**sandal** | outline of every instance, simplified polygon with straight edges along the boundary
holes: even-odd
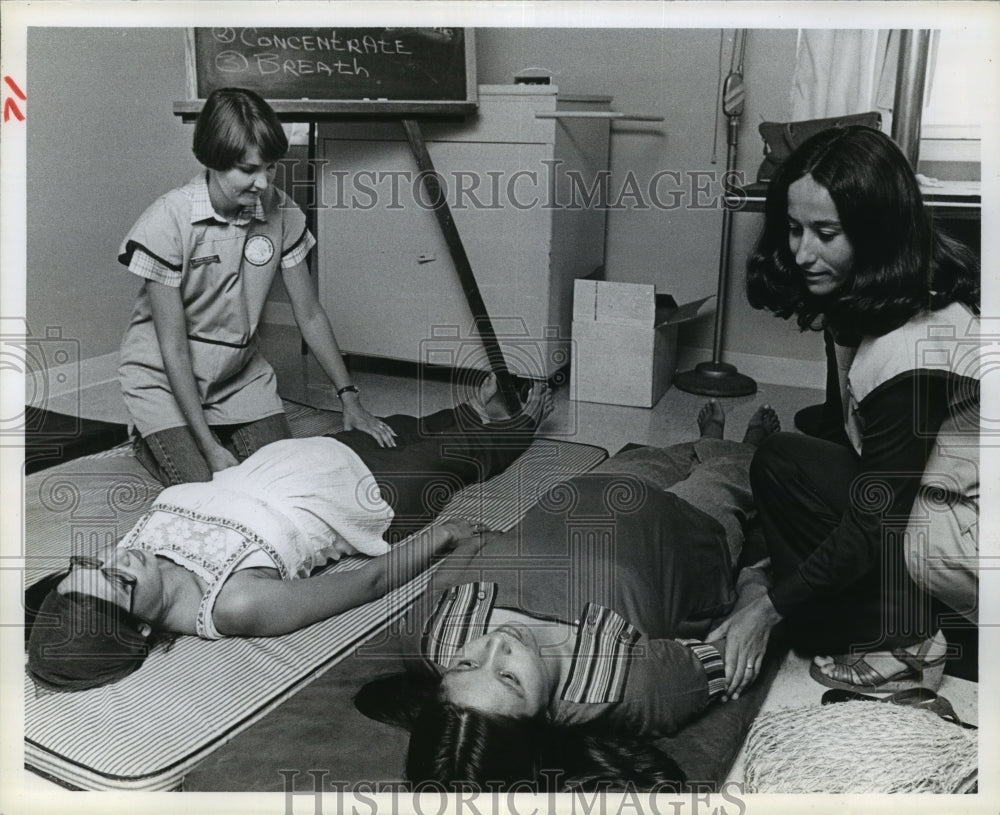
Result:
[[[835,689],[825,691],[820,702],[824,705],[847,701],[874,701],[918,708],[932,712],[945,720],[961,726],[966,729],[978,729],[976,725],[964,722],[958,716],[950,702],[944,697],[938,695],[935,691],[922,687],[917,687],[895,693],[886,697],[880,698],[851,691]]]
[[[936,642],[937,634],[923,641],[914,654],[903,648],[893,649],[890,654],[905,665],[903,669],[889,676],[884,676],[870,664],[867,658],[870,654],[843,655],[834,658],[836,674],[857,677],[857,682],[838,679],[823,673],[814,660],[810,665],[810,676],[824,686],[842,690],[881,693],[893,693],[915,688],[937,689],[942,682],[946,658],[946,653],[930,660],[926,656]]]

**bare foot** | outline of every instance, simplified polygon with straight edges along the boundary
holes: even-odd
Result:
[[[479,418],[484,424],[490,422],[493,418],[489,408],[499,390],[495,374],[491,372],[484,377],[477,390],[466,402],[474,410]]]
[[[554,410],[553,398],[551,390],[546,382],[535,382],[531,387],[520,415],[530,417],[532,429],[537,429],[542,423]]]
[[[703,406],[699,412],[697,419],[701,438],[713,438],[720,439],[724,438],[725,414],[721,406],[716,400],[712,399]]]
[[[490,372],[482,381],[477,392],[468,402],[484,424],[507,422],[512,418],[501,397],[495,373]],[[546,382],[534,382],[529,391],[527,398],[518,415],[530,417],[532,428],[537,428],[554,409],[551,392]]]
[[[762,405],[752,416],[748,423],[743,443],[757,446],[767,437],[781,430],[780,420],[775,411],[768,405]]]

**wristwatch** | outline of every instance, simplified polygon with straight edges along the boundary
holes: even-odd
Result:
[[[343,393],[353,393],[358,394],[359,390],[357,386],[353,384],[342,387],[343,388],[337,389],[336,394],[338,398],[342,398]]]

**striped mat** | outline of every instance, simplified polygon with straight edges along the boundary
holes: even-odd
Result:
[[[73,694],[39,693],[25,674],[25,765],[29,769],[67,787],[94,790],[163,790],[179,788],[185,774],[203,758],[262,717],[402,615],[427,584],[429,571],[379,600],[283,637],[226,639],[213,642],[181,636],[169,650],[156,649],[140,671],[111,686]],[[117,540],[132,526],[160,490],[124,446],[34,474],[25,482],[26,580],[30,583],[64,564],[72,542]],[[441,514],[480,520],[498,532],[511,528],[550,486],[568,477],[590,470],[608,455],[598,447],[539,438],[504,474],[458,493]],[[293,431],[297,437],[332,431],[338,415],[290,405]],[[355,557],[332,566],[336,570],[358,568],[364,560]]]

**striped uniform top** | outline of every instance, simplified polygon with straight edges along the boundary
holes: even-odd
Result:
[[[413,641],[407,648],[413,669],[438,675],[449,668],[465,644],[489,631],[494,609],[510,609],[536,618],[566,623],[575,641],[571,667],[548,711],[555,721],[569,725],[602,719],[631,733],[654,736],[673,733],[723,693],[725,684],[723,662],[717,648],[700,640],[731,607],[734,595],[724,529],[719,522],[672,494],[635,487],[633,501],[623,500],[622,475],[603,473],[577,477],[530,509],[518,526],[503,534],[488,535],[480,552],[454,554],[434,573],[432,588],[415,604],[406,630]]]

